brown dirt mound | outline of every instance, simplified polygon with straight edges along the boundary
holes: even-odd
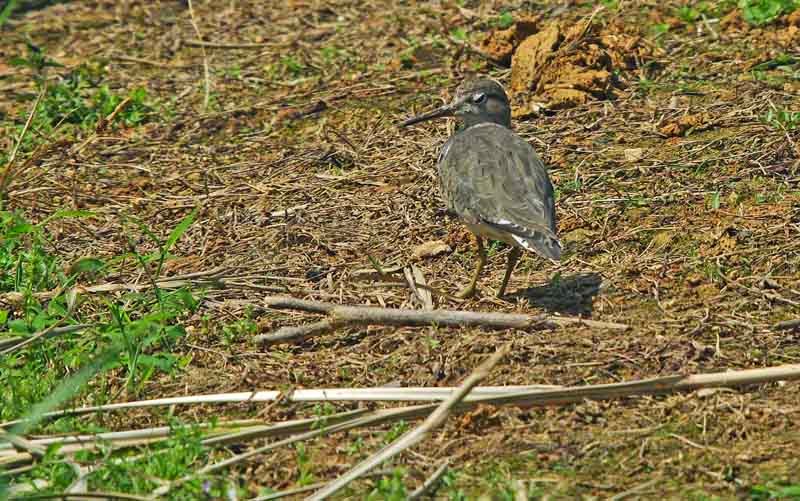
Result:
[[[588,20],[570,26],[559,23],[551,23],[521,43],[512,58],[511,91],[515,117],[527,116],[542,108],[561,109],[583,104],[593,99],[604,99],[612,96],[614,87],[622,85],[622,81],[614,77],[614,71],[622,72],[632,70],[654,56],[652,47],[644,45],[640,37],[628,35],[617,29],[601,28]]]
[[[538,31],[539,26],[540,16],[527,16],[516,20],[512,26],[506,29],[491,31],[482,41],[480,45],[480,51],[489,58],[503,65],[508,65],[511,63],[512,55],[519,45],[523,41]]]

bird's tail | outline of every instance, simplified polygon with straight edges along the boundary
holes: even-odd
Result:
[[[559,240],[553,232],[543,227],[533,228],[528,228],[503,220],[490,223],[494,226],[510,234],[518,245],[526,250],[538,253],[542,256],[554,260],[560,260],[562,248]]]
[[[547,258],[558,261],[561,257],[562,250],[560,241],[556,238],[550,236],[539,232],[535,232],[525,236],[521,236],[516,234],[512,234],[513,238],[519,245],[527,250],[535,252]]]

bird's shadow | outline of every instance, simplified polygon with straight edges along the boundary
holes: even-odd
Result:
[[[602,282],[601,276],[596,273],[580,273],[566,277],[557,275],[546,285],[521,289],[514,293],[513,297],[525,299],[532,305],[550,312],[581,316],[590,316],[593,308],[593,299],[599,293]]]

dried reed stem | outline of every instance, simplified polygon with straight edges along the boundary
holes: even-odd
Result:
[[[423,423],[374,455],[363,461],[343,475],[307,499],[314,501],[320,501],[334,494],[354,480],[406,449],[415,445],[426,438],[432,431],[443,424],[455,408],[478,383],[487,377],[490,372],[509,351],[509,346],[505,345],[491,356],[475,370],[451,396],[443,402],[427,417]]]

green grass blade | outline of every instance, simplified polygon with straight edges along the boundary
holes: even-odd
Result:
[[[17,0],[9,0],[0,12],[0,27],[2,27],[5,23],[12,13],[17,4]]]
[[[22,435],[41,421],[46,413],[51,411],[77,394],[81,387],[85,385],[90,379],[103,370],[105,366],[115,359],[120,350],[120,346],[111,346],[89,364],[79,370],[76,374],[62,382],[47,398],[35,405],[31,409],[21,422],[10,430],[13,434]]]
[[[183,235],[193,223],[198,213],[198,208],[196,208],[182,219],[176,227],[171,232],[164,246],[163,251],[166,254]]]

